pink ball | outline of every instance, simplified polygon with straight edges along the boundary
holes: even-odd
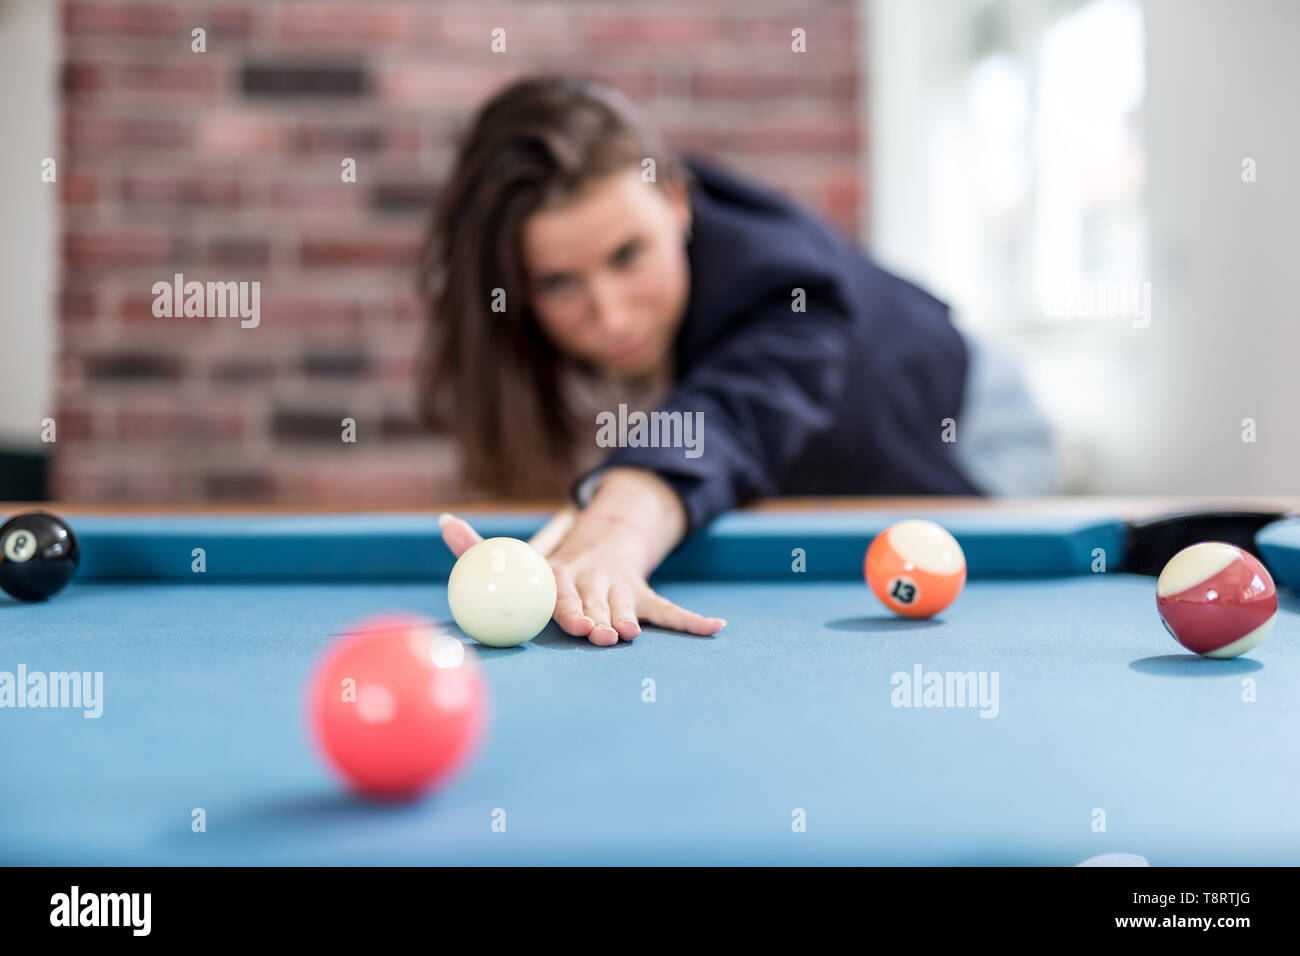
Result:
[[[308,692],[309,721],[320,749],[347,782],[363,796],[382,799],[409,799],[442,782],[464,764],[484,733],[488,703],[485,683],[476,659],[460,641],[442,632],[434,622],[411,614],[370,619],[352,627],[325,652],[311,677]]]

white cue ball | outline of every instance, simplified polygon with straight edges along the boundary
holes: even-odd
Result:
[[[557,592],[554,574],[547,560],[529,544],[515,538],[493,537],[479,542],[465,551],[455,563],[448,581],[447,592],[451,613],[462,630],[479,643],[496,647],[512,647],[532,639],[544,628],[555,612]]]

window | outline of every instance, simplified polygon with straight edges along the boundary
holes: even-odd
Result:
[[[1128,287],[1148,276],[1141,124],[1145,72],[1141,12],[1136,0],[991,0],[939,0],[922,3],[880,0],[871,6],[872,106],[873,248],[883,260],[922,280],[958,307],[964,327],[991,334],[1025,332],[1083,320],[1124,318]]]

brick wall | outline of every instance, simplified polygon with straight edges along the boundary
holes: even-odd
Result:
[[[807,202],[852,234],[860,214],[856,0],[660,0],[656,2],[569,2],[230,0],[222,2],[63,2],[62,239],[58,421],[53,493],[64,500],[371,502],[425,503],[461,495],[450,443],[420,433],[414,422],[415,359],[422,332],[422,306],[412,293],[414,259],[436,190],[473,108],[508,79],[533,71],[577,69],[602,75],[642,103],[673,145],[714,154]],[[176,273],[197,281],[261,282],[261,325],[247,330],[235,319],[154,317],[152,285]],[[788,50],[793,27],[806,28],[811,52],[798,57]],[[490,30],[507,29],[507,54],[489,52]],[[339,181],[344,156],[359,162],[357,183]],[[207,53],[191,53],[191,30],[207,30]],[[357,420],[356,443],[339,439],[344,417]]]

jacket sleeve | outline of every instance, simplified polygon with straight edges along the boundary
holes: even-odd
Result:
[[[687,512],[688,534],[728,510],[751,499],[776,494],[795,459],[813,435],[831,425],[844,391],[854,332],[849,307],[834,280],[819,279],[816,285],[796,279],[783,283],[776,280],[713,344],[704,347],[657,411],[682,414],[699,423],[697,456],[691,458],[682,447],[619,447],[593,475],[612,467],[638,467],[656,472],[679,494]],[[790,308],[795,287],[806,290],[807,310],[797,313]],[[580,479],[575,488],[591,487],[591,474]]]

